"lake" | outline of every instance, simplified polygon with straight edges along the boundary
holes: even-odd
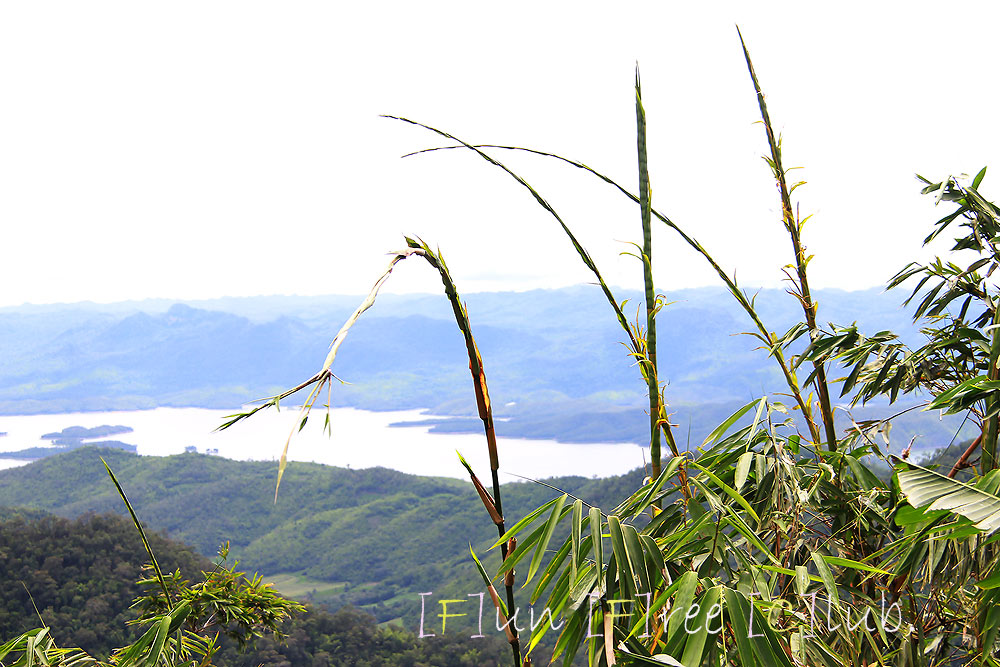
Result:
[[[182,453],[187,446],[235,460],[278,460],[289,435],[301,420],[297,408],[263,411],[223,432],[213,432],[230,410],[191,408],[160,408],[149,410],[14,416],[0,416],[0,431],[8,434],[0,439],[0,451],[13,451],[50,444],[39,436],[73,426],[125,425],[134,432],[100,438],[135,444],[140,455],[162,456]],[[438,434],[422,426],[390,427],[391,423],[432,417],[419,411],[372,412],[344,407],[331,410],[332,437],[322,431],[326,410],[316,409],[304,429],[292,436],[288,456],[291,461],[308,461],[341,467],[362,468],[381,466],[417,475],[433,475],[468,479],[455,453],[458,449],[482,479],[489,479],[489,463],[483,434]],[[618,443],[569,444],[556,441],[500,438],[498,442],[501,474],[508,481],[522,477],[539,478],[561,475],[613,476],[644,465],[644,449],[634,444]],[[0,458],[0,468],[11,468],[29,462]]]

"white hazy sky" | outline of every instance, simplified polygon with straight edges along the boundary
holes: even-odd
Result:
[[[785,145],[786,166],[800,166],[802,213],[816,214],[806,231],[814,286],[850,288],[877,286],[920,251],[918,243],[941,212],[920,194],[913,172],[936,178],[992,164],[1000,175],[996,39],[1000,7],[985,3],[671,3],[219,2],[73,2],[7,2],[0,5],[0,215],[3,225],[0,304],[253,295],[364,293],[408,232],[440,245],[463,291],[559,286],[590,280],[556,225],[513,180],[466,151],[450,151],[399,160],[402,153],[442,143],[424,130],[377,117],[382,113],[402,115],[439,127],[473,143],[515,143],[575,157],[636,189],[633,68],[639,61],[648,123],[654,205],[699,239],[745,286],[776,285],[791,254],[780,229],[777,197],[760,156],[767,148],[734,25],[739,22]],[[641,272],[637,261],[618,255],[640,236],[638,211],[618,194],[581,172],[536,158],[500,155],[537,187],[574,228],[613,284],[636,285]],[[661,290],[716,283],[701,261],[664,228],[655,239],[656,276]],[[392,291],[437,291],[438,282],[427,266],[404,266],[387,286]]]

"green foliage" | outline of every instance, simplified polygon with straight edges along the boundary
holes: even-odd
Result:
[[[961,233],[952,250],[974,255],[966,266],[941,259],[904,268],[890,286],[920,278],[910,297],[928,343],[915,349],[887,330],[866,336],[857,325],[823,327],[808,281],[809,262],[802,236],[806,225],[790,195],[801,183],[790,183],[760,83],[744,44],[744,56],[762,117],[771,169],[781,201],[780,221],[791,241],[792,259],[785,268],[789,292],[802,318],[777,334],[751,298],[696,240],[651,205],[645,138],[646,116],[636,82],[639,195],[580,162],[517,147],[477,146],[419,122],[395,118],[432,132],[514,179],[554,219],[595,279],[627,338],[627,353],[648,388],[652,474],[617,498],[583,499],[562,491],[520,511],[516,502],[505,503],[508,515],[525,517],[505,532],[497,473],[499,458],[482,360],[469,316],[439,252],[411,239],[340,330],[319,372],[269,400],[271,405],[309,387],[303,420],[324,386],[332,387],[334,358],[347,333],[370,306],[395,263],[417,253],[439,272],[463,337],[491,460],[492,492],[468,469],[477,488],[443,485],[429,496],[373,489],[369,502],[345,501],[329,513],[302,514],[289,532],[258,533],[242,550],[261,554],[301,535],[339,540],[386,554],[405,549],[396,565],[448,547],[458,527],[463,541],[482,534],[467,522],[474,516],[483,529],[494,523],[502,534],[485,549],[501,551],[493,577],[471,544],[473,565],[497,610],[513,619],[516,565],[525,569],[519,594],[563,620],[552,640],[548,623],[532,626],[530,639],[508,631],[515,667],[527,666],[542,640],[554,643],[552,659],[569,665],[580,655],[591,665],[637,664],[826,666],[995,664],[1000,633],[1000,574],[996,530],[1000,525],[1000,474],[997,457],[1000,411],[1000,294],[989,277],[1000,260],[1000,209],[979,193],[985,169],[970,182],[952,177],[923,189],[958,207],[939,221],[928,242],[960,220]],[[776,368],[778,385],[708,431],[702,446],[682,453],[676,446],[659,375],[654,318],[663,310],[653,282],[650,224],[663,223],[708,262],[751,323],[751,333]],[[639,206],[644,240],[638,257],[643,266],[646,325],[629,323],[622,305],[567,222],[535,188],[489,152],[498,149],[522,151],[568,164],[612,185]],[[878,442],[887,443],[892,418],[862,421],[837,422],[830,375],[842,366],[846,374],[839,389],[853,407],[882,396],[892,403],[904,395],[925,407],[963,415],[980,433],[954,463],[950,475],[972,467],[967,483],[889,455]],[[160,609],[149,597],[148,629],[129,650],[117,653],[120,663],[155,655],[174,662],[202,652],[195,631],[172,643],[171,634],[214,608],[196,595],[168,592]],[[43,631],[15,639],[20,651],[47,660],[52,649]],[[288,469],[285,487],[309,504],[314,489],[295,491],[295,466]],[[661,461],[658,440],[662,434],[672,454]],[[977,471],[970,459],[977,449],[983,454]],[[507,593],[502,601],[493,581],[502,581]],[[171,580],[178,592],[188,586],[179,576]],[[466,504],[441,503],[451,493]],[[227,426],[252,415],[255,410],[235,416]],[[377,559],[365,566],[381,575]],[[393,537],[372,536],[385,527]],[[166,490],[163,479],[147,481]]]
[[[1000,478],[996,453],[1000,407],[1000,296],[988,279],[999,259],[1000,210],[978,193],[985,169],[966,187],[954,178],[925,188],[960,207],[941,220],[929,240],[960,218],[966,230],[953,249],[978,254],[966,268],[944,261],[906,267],[890,285],[921,275],[913,296],[926,287],[914,316],[925,321],[928,344],[911,353],[898,336],[884,331],[867,338],[855,326],[822,328],[808,281],[809,256],[802,240],[805,223],[790,195],[801,183],[790,184],[759,80],[744,44],[744,56],[758,102],[768,145],[767,161],[780,194],[781,221],[791,241],[793,260],[785,267],[789,293],[801,308],[803,318],[780,335],[767,326],[754,302],[699,243],[651,205],[645,138],[646,118],[636,82],[639,196],[583,163],[520,147],[473,145],[423,123],[396,118],[428,130],[483,159],[519,183],[554,218],[597,281],[627,335],[626,347],[649,387],[652,475],[617,506],[591,506],[585,522],[581,505],[564,495],[531,512],[493,544],[505,547],[497,574],[510,589],[516,564],[531,556],[524,586],[529,586],[548,557],[541,582],[529,596],[564,618],[553,656],[568,664],[582,651],[589,664],[757,665],[964,664],[974,661],[992,664],[1000,627],[1000,575],[995,575],[996,539],[989,536],[1000,524]],[[750,320],[754,335],[778,369],[784,385],[750,403],[709,433],[701,448],[682,454],[674,447],[658,378],[654,317],[661,307],[653,287],[649,227],[652,217],[662,222],[707,260]],[[645,229],[642,253],[647,329],[629,325],[615,296],[565,220],[535,188],[486,151],[514,150],[563,161],[613,186],[639,205]],[[981,472],[970,484],[887,456],[875,438],[888,438],[890,419],[851,423],[839,432],[829,375],[839,361],[849,369],[840,392],[856,405],[885,394],[891,404],[905,394],[933,409],[964,414],[982,433],[956,462],[955,473],[978,445],[983,453]],[[658,440],[661,430],[673,452],[660,475]],[[498,609],[505,609],[473,551],[473,555]],[[550,629],[541,624],[528,643],[528,653]],[[521,666],[518,638],[511,635],[515,667]],[[879,460],[894,472],[890,481],[879,476]],[[881,608],[881,622],[870,628],[866,620]],[[886,601],[899,620],[887,626]],[[471,338],[463,308],[459,327]]]
[[[0,586],[0,638],[16,637],[7,644],[16,647],[8,657],[19,656],[31,636],[48,658],[68,667],[74,654],[80,665],[94,663],[83,654],[105,661],[119,647],[134,643],[142,634],[142,625],[135,625],[136,611],[129,609],[135,599],[148,604],[149,581],[141,582],[144,549],[130,521],[116,515],[90,515],[73,520],[5,509],[5,514],[33,515],[31,519],[10,518],[0,522],[0,568],[14,585]],[[471,640],[460,634],[421,639],[401,629],[379,628],[372,616],[347,606],[336,613],[310,608],[281,625],[282,638],[272,635],[256,638],[241,652],[236,641],[222,637],[213,662],[232,667],[285,666],[305,667],[320,664],[403,666],[422,665],[473,667],[499,663],[507,648],[501,642],[488,639]],[[262,590],[250,581],[235,579],[232,570],[217,567],[185,545],[150,533],[150,543],[167,574],[169,588],[186,598],[192,606],[188,618],[209,618],[204,605],[232,597],[233,587],[242,587],[244,594]],[[146,618],[155,617],[160,603],[144,606]],[[32,597],[48,630],[34,629],[40,622],[32,606]],[[201,579],[186,587],[178,572]],[[80,646],[67,655],[59,646]],[[0,656],[0,665],[17,664]]]
[[[455,479],[418,477],[386,469],[349,470],[299,462],[289,467],[277,504],[273,503],[274,463],[236,461],[191,453],[166,457],[143,457],[122,452],[85,448],[18,468],[0,471],[0,505],[34,507],[71,518],[88,512],[125,512],[113,487],[103,480],[102,455],[126,483],[137,514],[154,530],[164,531],[209,556],[228,538],[232,556],[258,571],[271,575],[294,571],[328,584],[306,598],[334,610],[347,604],[363,607],[380,621],[400,618],[414,632],[419,618],[419,592],[431,591],[463,597],[482,588],[467,555],[470,541],[483,552],[494,542],[497,533],[482,530],[482,507],[470,484]],[[599,479],[563,478],[546,480],[594,504],[612,504],[640,482],[645,473],[639,470],[627,475]],[[519,517],[558,494],[550,489],[527,482],[506,486],[504,500],[507,516]],[[415,522],[427,522],[422,531],[409,530]]]
[[[209,633],[216,628],[239,641],[240,646],[267,633],[277,633],[280,625],[294,612],[304,609],[301,605],[278,596],[256,577],[249,581],[243,573],[219,563],[211,572],[202,572],[204,579],[193,587],[176,570],[171,579],[171,588],[167,585],[146,533],[120,483],[105,460],[100,461],[128,511],[134,527],[150,560],[148,568],[155,574],[155,578],[142,580],[139,584],[158,585],[159,590],[143,595],[132,603],[143,611],[136,624],[148,627],[132,643],[114,650],[108,662],[95,660],[80,649],[57,650],[47,627],[35,628],[11,640],[0,648],[0,659],[7,658],[12,665],[31,667],[35,664],[58,666],[93,664],[103,667],[176,667],[180,665],[208,667],[218,649],[215,638]],[[229,546],[219,552],[224,560]]]
[[[72,521],[50,515],[39,518],[9,518],[0,525],[0,569],[4,574],[5,585],[0,588],[0,637],[9,638],[39,624],[36,608],[43,622],[59,640],[80,647],[91,655],[107,658],[114,648],[131,643],[137,636],[135,630],[125,624],[135,617],[128,609],[144,589],[135,582],[140,579],[145,550],[131,522],[116,515],[88,515]],[[150,543],[165,568],[171,571],[179,570],[191,576],[211,568],[210,562],[183,546],[155,534],[149,534]]]

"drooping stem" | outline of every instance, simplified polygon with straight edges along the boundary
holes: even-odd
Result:
[[[331,368],[339,348],[350,329],[364,312],[373,305],[380,289],[389,277],[395,264],[413,255],[423,256],[438,272],[444,285],[446,295],[453,308],[457,323],[465,339],[480,417],[484,423],[494,492],[486,509],[493,509],[496,515],[494,519],[500,537],[506,532],[502,513],[502,505],[498,475],[499,466],[495,432],[489,395],[480,355],[472,333],[467,313],[459,298],[457,291],[440,251],[435,253],[424,242],[406,237],[408,248],[394,253],[388,268],[374,285],[367,297],[342,327],[332,342],[330,350],[321,370],[308,379],[289,390],[268,399],[261,405],[245,412],[230,416],[220,429],[225,429],[267,407],[277,406],[279,401],[307,387],[313,387],[301,409],[302,421],[290,434],[282,454],[275,494],[286,464],[289,444],[294,434],[304,426],[321,387],[334,378]],[[516,629],[512,621],[510,640],[515,667],[521,667],[521,651]],[[505,579],[505,584],[508,609],[514,609],[513,574],[511,570]],[[508,557],[508,548],[506,542],[500,546],[503,559]]]
[[[650,211],[653,216],[680,236],[682,240],[703,257],[720,278],[739,305],[748,315],[757,331],[753,335],[763,342],[778,365],[786,384],[798,407],[807,416],[806,422],[814,442],[819,442],[821,438],[819,430],[811,416],[810,407],[802,395],[797,379],[784,355],[783,348],[774,334],[767,328],[754,308],[753,300],[746,295],[700,243],[688,234],[672,220],[651,206]],[[424,153],[437,151],[470,148],[478,150],[489,148],[523,152],[557,160],[587,172],[613,187],[636,204],[641,204],[640,198],[606,175],[581,162],[548,152],[517,146],[486,144],[471,146],[463,144],[458,146],[448,146],[425,149],[408,154],[404,157]],[[635,344],[634,335],[629,331]],[[668,443],[672,436],[668,434]]]
[[[460,299],[446,264],[439,250],[436,254],[422,240],[406,238],[409,247],[418,250],[428,262],[439,272],[445,291],[453,310],[457,324],[465,339],[479,415],[482,420],[487,441],[493,490],[492,499],[498,518],[494,522],[501,538],[506,532],[503,516],[502,500],[498,475],[499,463],[492,409],[481,356],[472,333],[467,311]],[[521,667],[521,653],[517,629],[511,621],[511,646],[515,667]],[[515,609],[512,571],[505,578],[505,585],[508,610]],[[505,542],[500,544],[502,560],[508,558],[508,546]]]

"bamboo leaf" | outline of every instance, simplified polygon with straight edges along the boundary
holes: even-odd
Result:
[[[1000,528],[1000,497],[986,492],[977,488],[915,464],[907,463],[909,469],[897,469],[896,476],[900,489],[913,507],[927,507],[928,511],[947,510],[973,521],[977,528],[989,534]],[[903,462],[898,457],[893,457],[896,461]]]
[[[978,189],[982,181],[985,176],[987,169],[986,167],[983,167],[977,174],[972,182],[971,189],[976,190]]]
[[[615,561],[617,565],[617,571],[621,596],[626,599],[632,599],[637,593],[636,577],[632,562],[627,551],[622,527],[619,518],[613,514],[608,516],[608,523]]]
[[[689,632],[681,660],[685,667],[700,667],[703,663],[703,658],[709,636],[709,626],[710,622],[708,616],[714,605],[718,604],[721,596],[722,586],[716,586],[707,590],[699,601],[699,612],[692,622],[694,626],[694,632]],[[713,621],[721,626],[721,619]],[[717,615],[714,619],[720,619]]]
[[[673,607],[683,612],[679,614],[672,614],[668,621],[668,635],[674,635],[681,627],[684,621],[684,615],[689,609],[694,600],[695,595],[695,591],[699,582],[697,573],[689,570],[684,572],[684,574],[678,579],[679,583]]]
[[[992,589],[1000,587],[1000,572],[986,579],[976,582],[976,586],[981,589],[985,590]]]
[[[545,587],[549,584],[569,553],[571,541],[566,540],[553,557],[539,578],[538,582],[529,599],[530,604],[534,604],[542,593]]]
[[[489,593],[494,604],[506,620],[507,612],[506,606],[497,593],[488,574],[469,543],[469,550],[478,571]]]
[[[142,526],[132,506],[119,482],[103,457],[100,458],[106,470],[128,510],[134,525],[139,533],[142,542],[148,554],[159,584],[164,594],[167,605],[170,606],[170,596],[158,563],[152,551]]]
[[[582,523],[582,500],[577,499],[572,506],[570,544],[571,542],[571,579],[574,583],[577,578],[577,569],[579,565],[580,554],[579,551],[581,541]]]
[[[750,450],[741,455],[737,462],[734,480],[735,487],[735,491],[739,491],[748,478],[750,467],[754,459],[755,453]]]
[[[812,561],[816,564],[819,576],[823,583],[829,597],[831,604],[835,607],[839,606],[839,593],[837,585],[832,573],[823,555],[818,552],[814,551],[811,554]]]
[[[553,499],[540,506],[519,521],[502,535],[498,539],[488,550],[491,550],[502,544],[506,543],[509,539],[519,533],[523,528],[532,523],[542,514],[556,503],[558,498]]]
[[[727,615],[732,624],[741,665],[766,665],[770,667],[793,667],[792,663],[774,632],[763,616],[750,601],[738,591],[725,587],[723,591]]]
[[[633,526],[625,524],[621,526],[623,535],[626,552],[631,568],[638,578],[638,587],[637,594],[649,593],[653,591],[652,581],[653,577],[646,566],[646,558],[638,532]]]
[[[760,406],[765,399],[761,398],[746,404],[735,412],[712,431],[705,439],[702,444],[704,446],[715,442],[752,408]]]
[[[600,573],[602,572],[604,563],[603,552],[603,537],[602,528],[603,520],[600,510],[593,506],[589,511],[589,520],[593,546],[594,557],[599,581],[601,580]],[[601,588],[601,595],[605,591]]]
[[[691,465],[701,471],[707,476],[727,495],[731,498],[752,516],[758,525],[760,520],[757,514],[745,499],[735,490],[726,484],[713,473],[696,462],[691,462]]]
[[[156,627],[156,633],[149,652],[141,663],[150,667],[154,667],[159,661],[163,652],[165,644],[169,635],[169,630],[172,618],[168,615],[163,617]]]
[[[807,568],[801,565],[795,566],[795,583],[796,593],[801,597],[806,595],[807,593],[810,581]]]
[[[891,573],[881,569],[873,567],[857,561],[840,557],[828,556],[822,556],[828,565],[833,565],[871,572],[888,576],[891,576]]]
[[[562,510],[568,496],[565,494],[557,498],[550,514],[550,517],[538,542],[529,567],[529,571],[524,585],[530,582],[537,571],[556,526],[562,517]]]

